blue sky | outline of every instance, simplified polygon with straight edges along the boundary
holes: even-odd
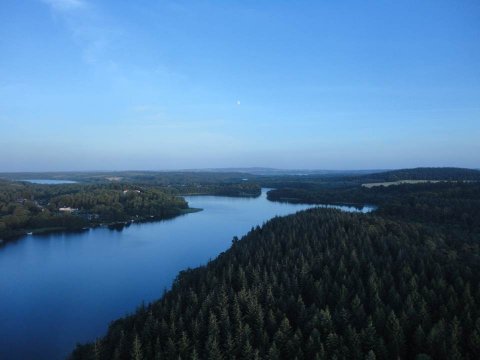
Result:
[[[443,1],[188,1],[2,0],[0,8],[0,171],[162,169],[263,166],[282,168],[356,169],[438,166],[480,167],[480,1]]]

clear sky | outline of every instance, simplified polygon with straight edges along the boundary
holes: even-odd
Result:
[[[241,1],[2,0],[0,8],[0,171],[161,169],[261,166],[283,168],[354,169],[442,166],[480,167],[480,0],[326,1]]]

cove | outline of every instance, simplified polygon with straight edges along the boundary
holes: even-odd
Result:
[[[133,311],[143,302],[149,302],[161,297],[163,290],[169,287],[180,270],[204,264],[229,248],[233,236],[241,237],[254,226],[259,225],[277,215],[286,215],[311,207],[307,205],[271,202],[266,199],[266,188],[259,198],[236,198],[212,196],[195,196],[185,197],[191,207],[204,210],[161,222],[133,224],[121,231],[99,228],[79,233],[59,233],[29,236],[0,248],[0,359],[6,360],[23,359],[63,359],[72,351],[76,343],[90,341],[105,333],[110,322]],[[339,207],[346,211],[371,211],[369,207],[359,209],[348,207]]]

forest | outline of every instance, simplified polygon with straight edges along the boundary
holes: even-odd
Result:
[[[402,169],[363,175],[364,176],[355,177],[363,182],[386,181],[411,180],[438,180],[461,181],[480,181],[480,171],[475,169],[448,167],[425,167],[421,168]]]
[[[20,179],[28,180],[37,179],[60,180],[67,180],[74,181],[85,184],[108,183],[131,183],[145,185],[171,186],[192,185],[210,185],[237,184],[243,182],[247,179],[252,177],[252,174],[228,171],[191,171],[122,171],[100,172],[44,172],[0,173],[0,179],[14,181]]]
[[[130,174],[129,181],[110,181],[105,178],[100,182],[95,173],[79,173],[91,180],[83,183],[52,185],[42,185],[25,182],[12,181],[5,173],[0,181],[0,241],[17,238],[30,232],[37,233],[65,230],[76,230],[101,224],[134,221],[157,220],[170,218],[191,211],[182,196],[189,195],[213,195],[239,197],[254,197],[260,195],[261,189],[258,184],[232,179],[230,174],[213,174],[165,173],[162,177],[156,174],[152,180],[147,173],[143,172],[136,177]],[[69,174],[50,174],[47,178],[60,179]],[[78,179],[79,175],[73,177]]]
[[[270,190],[267,194],[268,200],[298,203],[323,204],[348,204],[360,206],[364,204],[373,204],[379,207],[376,213],[384,216],[418,222],[451,225],[470,231],[480,231],[480,183],[458,182],[441,182],[439,183],[405,184],[385,187],[381,186],[369,188],[358,186],[333,189],[325,188],[319,188],[312,190],[289,188]]]
[[[265,187],[280,189],[301,189],[308,190],[329,189],[348,188],[357,187],[364,184],[387,182],[392,182],[404,180],[411,181],[447,181],[476,182],[480,181],[480,170],[462,168],[444,167],[436,168],[432,167],[424,168],[403,169],[387,171],[372,171],[369,173],[336,173],[281,176],[265,176],[254,179]]]
[[[141,307],[132,315],[113,322],[105,336],[90,344],[78,345],[70,359],[360,359],[477,359],[480,352],[480,187],[477,183],[461,182],[443,182],[383,187],[328,187],[281,189],[271,191],[268,195],[273,200],[319,203],[372,203],[379,207],[372,214],[348,214],[336,210],[317,208],[281,218],[275,218],[260,227],[253,229],[242,239],[233,238],[231,248],[206,265],[181,272],[170,290],[158,301]]]
[[[59,185],[41,185],[6,182],[0,182],[0,239],[8,240],[32,232],[37,233],[62,230],[75,230],[104,223],[108,223],[132,220],[139,221],[147,219],[163,219],[178,215],[188,210],[188,205],[184,199],[161,189],[119,185],[81,185],[77,184]]]

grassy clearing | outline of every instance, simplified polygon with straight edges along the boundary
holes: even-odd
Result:
[[[410,184],[427,183],[431,183],[446,182],[450,180],[397,180],[399,181],[384,182],[372,183],[368,183],[362,184],[363,187],[370,188],[378,186],[388,186],[404,184]]]

